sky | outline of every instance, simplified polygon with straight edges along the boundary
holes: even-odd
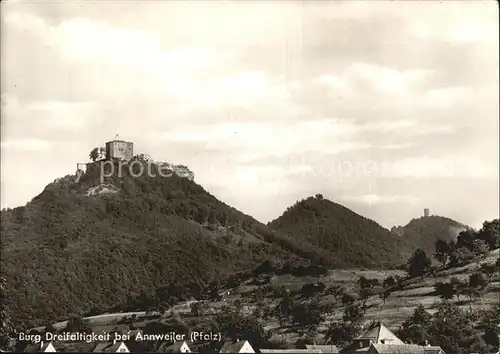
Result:
[[[135,152],[149,154],[153,159],[187,165],[196,174],[195,181],[219,199],[262,222],[270,222],[296,201],[318,193],[386,226],[403,225],[423,214],[423,208],[475,227],[499,216],[499,69],[498,6],[495,1],[264,1],[245,2],[199,1],[87,1],[1,1],[1,207],[24,205],[56,178],[75,173],[77,162],[88,162],[90,150],[116,137],[133,142]]]

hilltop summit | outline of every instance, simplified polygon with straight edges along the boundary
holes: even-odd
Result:
[[[221,202],[193,181],[173,174],[169,177],[141,175],[132,176],[126,167],[121,178],[116,172],[101,184],[102,160],[88,164],[87,169],[76,182],[75,176],[65,176],[50,184],[25,206],[3,210],[1,214],[2,270],[9,280],[6,289],[8,297],[13,319],[18,323],[26,323],[65,318],[71,313],[84,313],[93,307],[105,308],[126,301],[128,294],[152,293],[157,287],[173,281],[180,285],[190,283],[206,284],[214,279],[234,272],[252,269],[265,260],[303,262],[320,258],[321,251],[295,244],[270,229],[253,218]]]
[[[420,248],[429,254],[434,254],[436,241],[440,239],[447,241],[456,240],[457,235],[462,231],[472,228],[471,227],[446,217],[435,215],[430,215],[412,219],[406,226],[397,226],[391,228],[391,233],[398,235],[405,244],[411,245],[416,248]]]
[[[366,218],[341,205],[325,199],[319,194],[315,197],[310,197],[297,202],[286,210],[281,216],[268,224],[271,228],[288,235],[292,239],[298,242],[307,242],[327,251],[337,267],[389,267],[398,265],[405,261],[400,251],[406,251],[401,241],[394,235],[374,221]]]

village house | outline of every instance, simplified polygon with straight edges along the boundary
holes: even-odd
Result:
[[[182,341],[178,341],[173,344],[165,348],[162,352],[169,353],[192,353],[192,351],[189,346],[188,343],[192,345],[193,343],[189,341],[190,342]]]
[[[228,342],[224,343],[220,351],[220,353],[255,353],[255,351],[252,347],[249,342],[245,340],[246,341]]]
[[[120,352],[125,353],[129,353],[130,351],[124,342],[120,341],[120,342],[113,340],[113,342],[108,342],[98,343],[95,347],[93,351],[94,353],[99,352],[120,353]]]
[[[334,345],[319,345],[313,344],[311,345],[305,345],[306,349],[313,350],[320,350],[321,353],[327,353],[334,354],[338,354],[339,352],[338,348]]]
[[[328,353],[337,354],[339,353],[338,348],[334,345],[319,345],[313,344],[311,345],[304,345],[303,348],[291,349],[259,349],[260,353],[298,353]]]
[[[377,344],[373,344],[366,353],[369,354],[445,354],[440,347],[428,347],[424,346],[404,344],[405,345],[397,345]]]
[[[354,340],[352,344],[344,348],[340,352],[340,354],[352,354],[356,353],[377,354],[445,354],[443,350],[439,347],[430,345],[422,346],[410,344],[406,344],[397,337],[386,327],[382,324],[379,324],[370,329]]]

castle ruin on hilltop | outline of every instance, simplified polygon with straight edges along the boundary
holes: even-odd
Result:
[[[134,143],[129,141],[118,140],[118,135],[116,135],[114,140],[109,141],[105,143],[105,147],[95,148],[91,153],[91,158],[94,162],[97,161],[109,160],[120,161],[144,160],[150,163],[163,166],[167,165],[177,176],[189,179],[190,180],[194,180],[194,174],[186,165],[176,165],[166,162],[154,161],[144,154],[139,154],[134,157]],[[86,173],[88,163],[77,163],[76,182],[78,182],[81,176]]]

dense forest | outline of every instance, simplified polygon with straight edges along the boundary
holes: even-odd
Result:
[[[191,296],[194,288],[203,297],[219,288],[213,284],[230,281],[235,274],[245,277],[260,265],[271,264],[285,272],[307,272],[326,267],[345,268],[392,268],[403,265],[416,248],[374,222],[318,195],[298,202],[272,223],[265,225],[220,201],[193,181],[174,175],[168,178],[131,175],[129,169],[122,169],[122,177],[115,174],[101,182],[101,161],[88,164],[86,173],[76,181],[75,176],[66,176],[51,183],[25,206],[1,211],[2,274],[6,280],[5,295],[13,323],[24,328],[42,323],[66,319],[71,313],[86,314],[109,310],[118,311],[136,306],[137,300],[166,289],[182,288],[179,297]],[[146,161],[136,158],[145,165]]]
[[[153,292],[156,288],[173,281],[179,284],[196,282],[202,285],[236,271],[251,269],[265,260],[281,262],[303,263],[327,261],[316,248],[296,244],[278,235],[264,225],[219,201],[194,182],[174,175],[168,178],[142,176],[132,178],[125,168],[123,177],[114,176],[105,181],[106,188],[102,188],[102,193],[87,193],[100,183],[99,161],[90,165],[77,184],[73,176],[66,176],[48,185],[43,192],[23,207],[1,210],[2,272],[8,281],[5,288],[13,322],[26,325],[67,318],[70,313],[84,313],[93,308],[106,308],[126,301],[127,295]]]
[[[431,254],[433,253],[435,244],[437,240],[452,241],[456,240],[458,234],[462,231],[471,229],[472,228],[449,218],[435,215],[412,219],[406,226],[393,227],[391,231],[400,236],[401,240],[407,245],[414,248],[419,248]]]
[[[338,267],[355,267],[376,268],[396,266],[404,263],[404,255],[411,254],[414,248],[401,242],[400,238],[390,232],[375,222],[360,215],[340,205],[325,199],[320,195],[299,201],[285,211],[283,215],[268,224],[271,228],[287,235],[296,242],[307,242],[327,251]]]

